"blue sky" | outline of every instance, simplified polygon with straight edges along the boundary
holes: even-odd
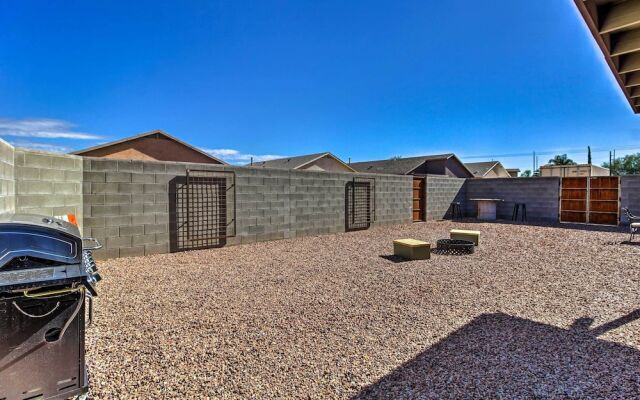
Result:
[[[586,161],[586,145],[598,150],[618,149],[618,155],[640,147],[640,127],[575,9],[572,0],[412,1],[113,1],[105,2],[59,1],[3,1],[0,25],[0,137],[22,146],[62,151],[83,148],[158,128],[235,162],[271,156],[331,151],[343,159],[362,160],[450,152],[468,161],[482,161],[478,156],[542,153],[541,165],[551,157],[545,153],[566,150],[578,161]],[[508,167],[530,168],[531,156],[496,157]],[[607,151],[594,153],[595,162],[609,158]]]

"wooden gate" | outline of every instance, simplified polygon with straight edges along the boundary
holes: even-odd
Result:
[[[589,185],[589,223],[611,225],[618,225],[619,221],[619,177],[591,177]]]
[[[416,222],[425,221],[426,202],[425,199],[425,178],[421,177],[413,177],[413,221]]]
[[[560,222],[584,223],[613,225],[617,225],[619,221],[619,177],[569,177],[561,179]]]

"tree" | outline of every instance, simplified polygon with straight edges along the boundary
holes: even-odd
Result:
[[[532,175],[532,171],[530,170],[524,170],[520,175],[520,177],[531,177]]]
[[[576,163],[572,159],[568,158],[567,154],[563,154],[561,155],[557,155],[553,158],[549,160],[549,164],[554,165],[576,165]]]
[[[589,145],[588,147],[588,162],[586,162],[590,165],[592,164],[592,160],[591,149]]]
[[[611,165],[607,162],[603,163],[602,166],[611,170],[612,175],[636,175],[640,174],[640,152],[635,154],[630,154],[620,158],[614,160]]]

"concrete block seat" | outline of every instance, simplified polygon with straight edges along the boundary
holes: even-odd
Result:
[[[473,242],[475,246],[479,245],[480,236],[481,232],[480,231],[466,230],[452,229],[450,232],[450,239],[459,240],[465,240]]]
[[[398,239],[393,241],[394,251],[394,256],[399,256],[406,259],[413,260],[421,260],[430,259],[430,243],[417,240],[413,239]]]

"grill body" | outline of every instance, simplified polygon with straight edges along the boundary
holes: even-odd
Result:
[[[89,388],[85,363],[85,317],[87,304],[91,308],[91,297],[95,295],[94,285],[99,279],[90,251],[83,248],[83,242],[76,227],[63,221],[41,216],[25,215],[2,215],[0,219],[0,400],[63,399],[86,393]]]

